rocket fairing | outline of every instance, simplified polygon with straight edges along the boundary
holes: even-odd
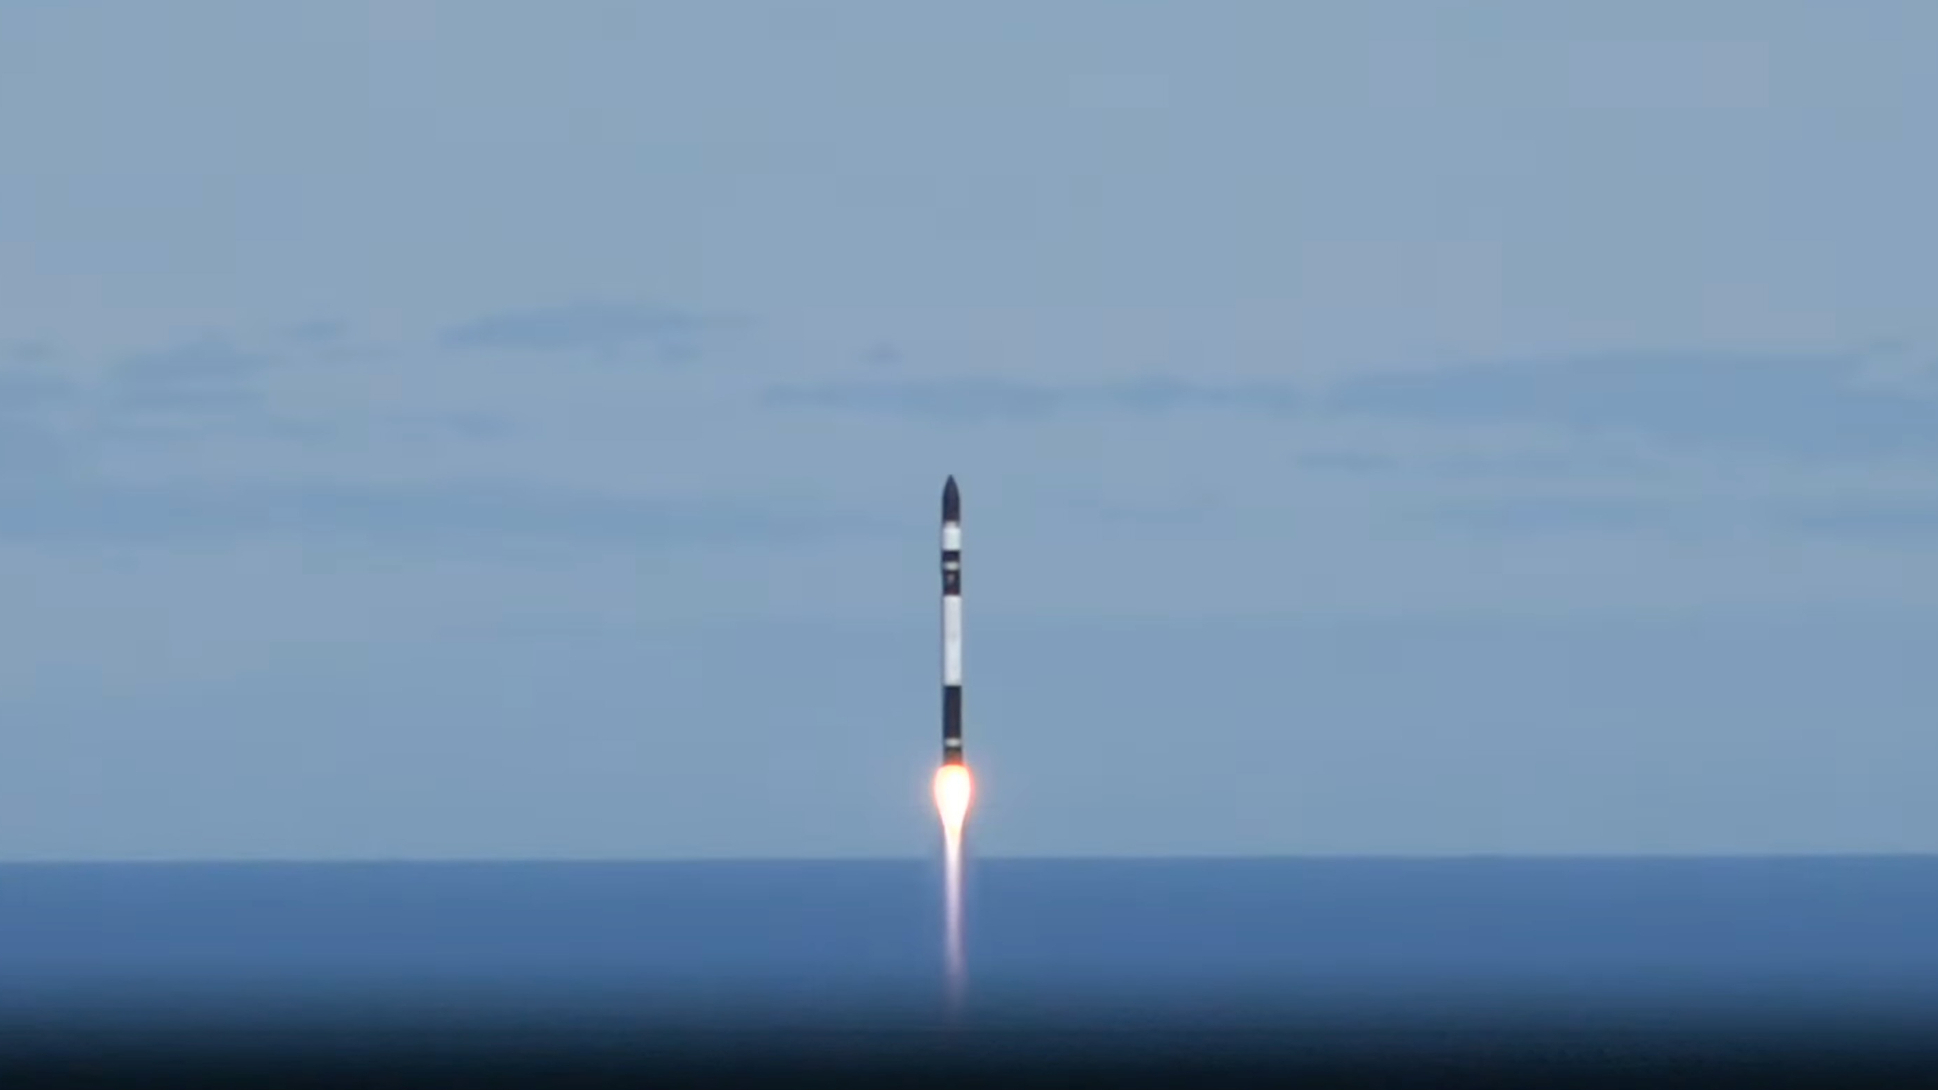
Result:
[[[959,491],[954,477],[950,475],[945,484],[942,496],[941,553],[942,591],[942,630],[943,764],[963,764],[962,739],[962,621],[961,598],[961,519]]]

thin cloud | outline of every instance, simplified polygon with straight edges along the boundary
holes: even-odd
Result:
[[[282,331],[285,339],[298,345],[309,346],[333,345],[345,339],[349,331],[348,323],[332,319],[321,319],[295,324]]]
[[[462,350],[491,350],[525,352],[588,352],[608,357],[641,348],[668,362],[687,362],[697,356],[705,339],[745,324],[740,319],[702,315],[639,304],[590,302],[561,307],[515,311],[483,317],[446,330],[441,339],[445,347]]]
[[[471,412],[436,414],[404,422],[415,427],[415,433],[425,437],[441,439],[451,437],[477,442],[496,441],[511,438],[519,432],[517,426],[505,415]]]
[[[1547,362],[1504,363],[1365,377],[1346,381],[1330,391],[1325,403],[1334,413],[1408,418],[1439,423],[1502,422],[1558,425],[1585,434],[1632,435],[1690,447],[1743,449],[1804,457],[1869,456],[1938,450],[1938,400],[1861,383],[1856,362],[1822,359],[1692,356],[1688,357],[1617,357]]]
[[[0,478],[42,476],[62,468],[67,453],[65,445],[52,433],[37,421],[0,412]]]
[[[1193,410],[1218,409],[1275,414],[1295,411],[1300,397],[1286,386],[1268,383],[1218,385],[1171,378],[1155,378],[1091,384],[1052,384],[963,377],[931,380],[867,380],[772,386],[762,394],[761,401],[772,407],[826,409],[964,423],[1006,419],[1038,419],[1074,411],[1111,412],[1151,415]]]
[[[1393,472],[1401,467],[1401,459],[1385,454],[1339,450],[1335,451],[1314,451],[1295,456],[1294,463],[1302,469],[1318,472],[1351,475],[1363,475]]]
[[[53,345],[44,341],[33,340],[14,342],[0,349],[0,360],[21,364],[32,365],[51,363],[59,359],[59,352]]]
[[[58,429],[61,414],[82,395],[82,387],[66,376],[34,366],[0,367],[0,477],[40,476],[62,469],[70,449]]]
[[[254,408],[262,398],[255,385],[260,374],[275,364],[272,357],[240,349],[222,338],[205,337],[167,348],[138,353],[122,360],[112,368],[103,392],[110,405],[121,409],[167,411],[216,411]]]
[[[43,451],[58,437],[63,448],[76,451],[89,445],[136,445],[158,449],[199,444],[214,434],[312,446],[349,445],[373,439],[499,441],[515,433],[515,422],[505,414],[474,410],[397,413],[373,407],[306,413],[296,406],[276,406],[269,395],[278,373],[296,360],[316,357],[306,350],[285,346],[285,355],[247,349],[220,335],[207,334],[122,356],[97,375],[85,379],[47,365],[0,364],[0,438],[18,464],[22,451]],[[347,353],[332,333],[314,349],[324,357],[341,358]]]
[[[1874,540],[1927,539],[1938,538],[1938,495],[1924,497],[1868,498],[1792,505],[1776,518],[1777,524],[1785,529],[1832,537]]]
[[[364,540],[454,548],[523,542],[622,544],[629,548],[701,547],[745,543],[786,542],[857,532],[866,521],[791,510],[781,504],[729,498],[710,499],[618,496],[561,489],[486,484],[429,486],[324,483],[127,485],[102,482],[75,482],[59,486],[23,485],[0,487],[0,539],[65,542],[151,542],[243,539]]]
[[[906,355],[893,344],[878,344],[862,355],[861,365],[871,370],[884,371],[900,368],[907,363]]]
[[[1086,514],[1108,524],[1136,527],[1163,527],[1201,524],[1229,510],[1229,505],[1214,495],[1202,493],[1165,502],[1132,504],[1086,496],[1073,497],[1064,502],[1065,510]]]
[[[40,409],[53,404],[70,401],[80,393],[80,387],[72,379],[59,373],[31,365],[5,368],[0,368],[0,417]]]
[[[1685,499],[1621,496],[1542,495],[1474,499],[1438,504],[1428,511],[1429,520],[1450,527],[1519,536],[1535,534],[1597,535],[1686,529],[1716,522],[1719,513],[1713,505],[1703,505]]]
[[[1803,497],[1676,497],[1557,495],[1551,494],[1479,499],[1441,504],[1431,509],[1429,518],[1440,525],[1506,535],[1627,536],[1734,530],[1744,532],[1883,543],[1938,538],[1938,494],[1834,499]]]

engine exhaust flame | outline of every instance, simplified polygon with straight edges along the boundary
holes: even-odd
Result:
[[[960,839],[973,796],[973,782],[967,766],[962,764],[945,764],[938,769],[934,783],[934,796],[945,833]]]
[[[953,1018],[959,1015],[966,983],[966,969],[963,938],[963,834],[973,795],[973,780],[965,764],[945,764],[938,770],[934,782],[934,795],[944,835],[945,966],[949,1015]]]

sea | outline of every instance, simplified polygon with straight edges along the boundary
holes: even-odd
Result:
[[[940,863],[932,861],[488,862],[21,864],[0,866],[0,1034],[15,1049],[95,1033],[169,1040],[431,1040],[697,1040],[713,1035],[949,1034],[1147,1042],[1179,1029],[1253,1034],[1256,1040],[1372,1041],[1692,1035],[1712,1040],[1938,1040],[1938,856],[1793,858],[1555,858],[971,859],[967,877],[967,992],[952,1005],[944,976]]]

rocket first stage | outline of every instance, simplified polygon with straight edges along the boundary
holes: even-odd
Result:
[[[942,663],[943,765],[959,765],[963,763],[962,740],[962,689],[961,516],[959,491],[954,476],[949,476],[942,492],[941,554],[942,591]]]
[[[951,1011],[959,1007],[966,974],[963,952],[962,903],[963,836],[974,788],[962,745],[961,511],[958,485],[951,475],[943,489],[941,543],[942,609],[943,755],[932,786],[944,836],[945,878],[945,959]]]

